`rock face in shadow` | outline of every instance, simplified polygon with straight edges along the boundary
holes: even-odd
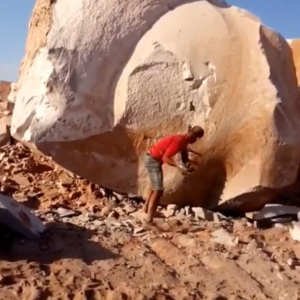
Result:
[[[300,39],[296,39],[292,40],[287,40],[292,50],[293,54],[294,62],[296,70],[297,75],[298,85],[300,88]]]
[[[266,27],[254,16],[244,10],[228,6],[223,1],[162,0],[100,1],[84,0],[77,3],[72,0],[56,1],[37,0],[31,19],[25,55],[22,64],[12,122],[12,132],[14,137],[53,157],[54,161],[66,168],[103,186],[120,192],[145,196],[149,185],[148,178],[143,162],[143,156],[148,147],[162,137],[171,133],[186,132],[189,125],[202,125],[206,131],[205,138],[192,147],[203,155],[199,162],[199,170],[185,180],[175,169],[164,165],[166,192],[162,201],[215,208],[219,201],[229,203],[238,210],[252,210],[265,204],[283,187],[295,182],[299,164],[300,120],[300,108],[297,102],[297,84],[291,50],[284,38]]]

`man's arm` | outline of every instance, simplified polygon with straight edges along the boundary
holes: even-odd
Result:
[[[178,169],[179,169],[179,170],[183,175],[187,175],[189,173],[188,169],[175,163],[173,159],[167,156],[164,156],[163,158],[163,162],[169,165]]]
[[[186,148],[182,150],[180,154],[181,154],[181,159],[184,165],[187,165],[189,161],[188,152],[187,148]]]
[[[181,159],[184,165],[187,170],[187,171],[191,172],[195,170],[193,166],[198,167],[198,163],[195,161],[190,159],[188,153],[189,153],[189,149],[188,148],[184,150],[181,153]]]
[[[165,163],[171,166],[175,167],[180,168],[180,166],[176,164],[172,158],[168,156],[164,155],[162,159],[164,163]]]
[[[199,165],[200,164],[196,161],[189,158],[188,161],[189,167],[190,165],[192,169],[193,167],[194,166],[198,167]],[[187,153],[191,153],[199,157],[202,157],[202,154],[199,153],[188,147],[187,148]]]
[[[186,172],[187,170],[183,168],[183,167],[178,164],[176,164],[172,157],[178,153],[179,152],[181,152],[179,148],[178,150],[178,145],[177,145],[174,143],[169,146],[169,147],[166,151],[163,157],[162,156],[162,161],[167,164],[174,167],[178,168],[182,173]]]

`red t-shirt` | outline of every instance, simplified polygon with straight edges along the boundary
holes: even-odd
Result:
[[[159,141],[148,150],[153,158],[161,161],[164,155],[171,158],[172,157],[178,153],[184,150],[188,146],[187,135],[183,134],[178,134],[174,135],[168,136]]]

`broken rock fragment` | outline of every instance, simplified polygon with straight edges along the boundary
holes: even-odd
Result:
[[[296,217],[300,211],[300,207],[284,205],[276,204],[268,204],[261,210],[257,213],[252,215],[253,220],[258,221],[266,219],[277,218],[281,217],[294,216]]]
[[[65,168],[93,182],[122,194],[132,194],[146,197],[149,181],[143,162],[143,157],[149,146],[165,135],[186,132],[189,125],[202,125],[205,129],[205,138],[193,145],[194,150],[201,152],[202,156],[193,158],[199,163],[199,170],[185,179],[175,167],[163,166],[165,190],[162,204],[176,203],[183,207],[188,205],[213,208],[220,202],[228,206],[219,207],[221,211],[231,210],[248,211],[259,209],[272,200],[278,191],[295,181],[300,159],[300,109],[298,103],[298,90],[291,49],[281,36],[265,26],[253,15],[217,0],[205,1],[174,0],[170,10],[170,0],[93,1],[83,0],[74,5],[74,0],[55,1],[37,0],[30,22],[25,55],[21,67],[11,129],[14,137],[51,156],[54,161]],[[190,72],[181,67],[188,62]]]
[[[231,247],[236,246],[238,245],[239,241],[238,237],[235,237],[233,236],[228,232],[224,229],[222,228],[213,232],[212,235],[211,241],[222,245]]]
[[[279,225],[284,226],[280,224],[283,223],[289,223],[295,220],[298,220],[298,216],[300,211],[300,208],[295,206],[291,206],[278,204],[267,204],[262,210],[256,213],[254,212],[248,213],[246,214],[248,218],[253,220],[254,221],[255,221],[257,227],[264,228],[271,227],[274,225],[278,227]]]
[[[59,207],[56,211],[56,212],[61,218],[70,217],[76,216],[80,215],[80,212],[72,210],[73,209],[62,208],[64,207]]]
[[[194,213],[196,218],[197,218],[210,221],[217,222],[217,223],[221,221],[223,219],[225,219],[225,216],[222,216],[221,214],[213,212],[209,210],[205,209],[201,207],[193,207],[192,210]]]
[[[256,240],[254,239],[252,239],[248,244],[246,247],[247,251],[252,252],[256,251],[259,246]]]
[[[178,209],[177,205],[171,204],[169,204],[166,208],[161,211],[164,216],[164,217],[168,218],[174,216],[176,212]]]
[[[297,222],[292,222],[291,226],[289,226],[289,231],[292,238],[294,240],[298,242],[300,242],[300,223],[299,221]]]
[[[41,220],[32,213],[25,207],[12,198],[4,195],[0,193],[0,222],[3,223],[15,231],[28,238],[38,238],[40,234],[44,231],[45,228]]]

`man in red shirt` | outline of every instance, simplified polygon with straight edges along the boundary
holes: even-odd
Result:
[[[146,154],[145,159],[145,165],[149,174],[151,185],[151,191],[145,203],[143,211],[147,214],[145,221],[151,223],[157,208],[159,201],[163,194],[163,178],[162,165],[165,163],[171,166],[178,168],[184,175],[188,174],[191,170],[188,165],[189,160],[188,157],[188,144],[192,144],[204,136],[204,131],[200,126],[195,126],[190,129],[187,134],[177,134],[165,137],[152,146]],[[177,165],[172,158],[178,153],[181,153],[183,165]]]

